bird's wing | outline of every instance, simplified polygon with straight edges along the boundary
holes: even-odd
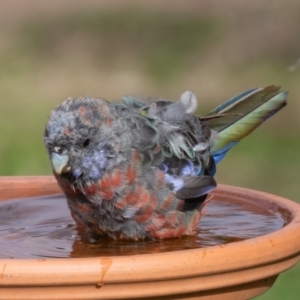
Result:
[[[126,117],[132,122],[136,124],[136,130],[135,147],[143,156],[143,169],[146,170],[150,167],[156,167],[161,169],[165,175],[165,183],[176,195],[182,199],[196,198],[206,194],[216,187],[216,182],[210,174],[210,170],[214,163],[209,153],[210,141],[210,130],[206,124],[201,122],[198,118],[192,115],[197,106],[197,100],[195,96],[192,92],[188,91],[183,94],[178,102],[174,102],[161,99],[152,102],[144,103],[138,99],[130,97],[123,98],[123,103],[132,110],[127,111]]]

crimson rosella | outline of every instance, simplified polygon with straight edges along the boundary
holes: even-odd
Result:
[[[223,103],[206,116],[194,116],[197,106],[197,99],[191,91],[184,92],[177,102],[160,99],[154,101],[138,99],[130,96],[123,97],[121,103],[112,103],[100,98],[85,97],[76,99],[69,98],[51,112],[44,134],[44,141],[50,157],[54,174],[67,199],[72,216],[79,226],[83,227],[92,234],[111,237],[115,239],[127,239],[138,240],[148,238],[160,239],[188,235],[193,235],[197,233],[202,208],[207,196],[216,186],[214,178],[217,163],[223,158],[229,149],[263,122],[286,105],[287,92],[279,92],[279,88],[272,86],[264,88],[251,89]]]

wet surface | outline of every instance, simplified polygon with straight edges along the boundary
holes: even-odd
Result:
[[[280,212],[273,208],[254,206],[244,201],[229,201],[215,197],[205,206],[199,228],[200,228],[198,236],[193,236],[155,241],[150,240],[137,242],[129,241],[116,241],[104,239],[91,242],[90,238],[76,226],[70,215],[64,195],[13,200],[9,200],[0,202],[0,258],[52,258],[108,256],[154,253],[200,248],[239,241],[263,235],[277,230],[283,227],[287,221]]]

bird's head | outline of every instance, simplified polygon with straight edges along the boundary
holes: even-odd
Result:
[[[119,135],[121,134],[121,125],[115,121],[114,111],[105,100],[86,97],[73,100],[69,98],[58,107],[52,110],[45,128],[44,140],[52,164],[53,172],[58,176],[64,176],[70,180],[76,181],[81,180],[85,182],[100,179],[106,171],[112,169],[116,162],[121,159],[122,154]]]

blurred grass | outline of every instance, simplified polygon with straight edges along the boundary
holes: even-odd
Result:
[[[243,140],[237,145],[219,165],[217,176],[217,181],[226,184],[244,186],[250,186],[255,189],[262,190],[294,200],[299,201],[298,195],[299,187],[296,177],[298,172],[297,167],[293,168],[294,163],[297,162],[300,145],[299,135],[290,136],[278,135],[270,130],[261,128],[258,132],[254,133]]]
[[[97,12],[84,13],[67,16],[54,21],[43,22],[39,21],[30,23],[22,28],[21,34],[22,38],[20,48],[39,56],[46,57],[57,55],[61,49],[57,46],[63,41],[73,39],[90,43],[88,51],[94,63],[103,62],[100,56],[105,56],[106,67],[111,68],[115,59],[124,53],[132,59],[139,61],[142,66],[142,70],[157,82],[170,80],[182,71],[183,65],[192,63],[193,53],[201,47],[208,47],[210,43],[217,34],[220,29],[216,20],[209,18],[199,18],[195,16],[186,17],[179,14],[173,14],[133,11],[125,11],[112,13],[95,11]]]
[[[288,72],[287,69],[298,57],[291,61],[291,54],[296,53],[294,38],[290,37],[291,47],[285,33],[295,28],[293,23],[288,24],[277,21],[276,26],[287,30],[263,33],[268,24],[258,27],[265,19],[272,23],[280,7],[264,14],[265,10],[258,8],[259,13],[243,10],[244,15],[227,14],[219,6],[219,11],[213,11],[209,14],[198,14],[137,9],[115,10],[86,10],[45,18],[34,17],[21,22],[8,36],[0,33],[0,39],[6,46],[0,48],[0,175],[28,175],[51,174],[51,170],[43,143],[43,129],[50,110],[70,95],[77,96],[89,94],[113,100],[119,99],[122,95],[132,93],[176,99],[184,90],[191,89],[197,94],[199,102],[199,113],[204,114],[222,101],[246,89],[256,86],[278,84],[291,91],[287,107],[232,150],[218,168],[217,182],[262,190],[298,201],[299,186],[297,176],[300,163],[299,153],[300,145],[299,113],[300,71]],[[280,276],[272,290],[257,299],[296,299],[292,296],[300,292],[296,277],[300,275],[299,265]],[[251,43],[248,38],[254,34],[247,29],[259,27]],[[242,29],[236,26],[238,19]],[[249,31],[244,34],[244,27]]]

